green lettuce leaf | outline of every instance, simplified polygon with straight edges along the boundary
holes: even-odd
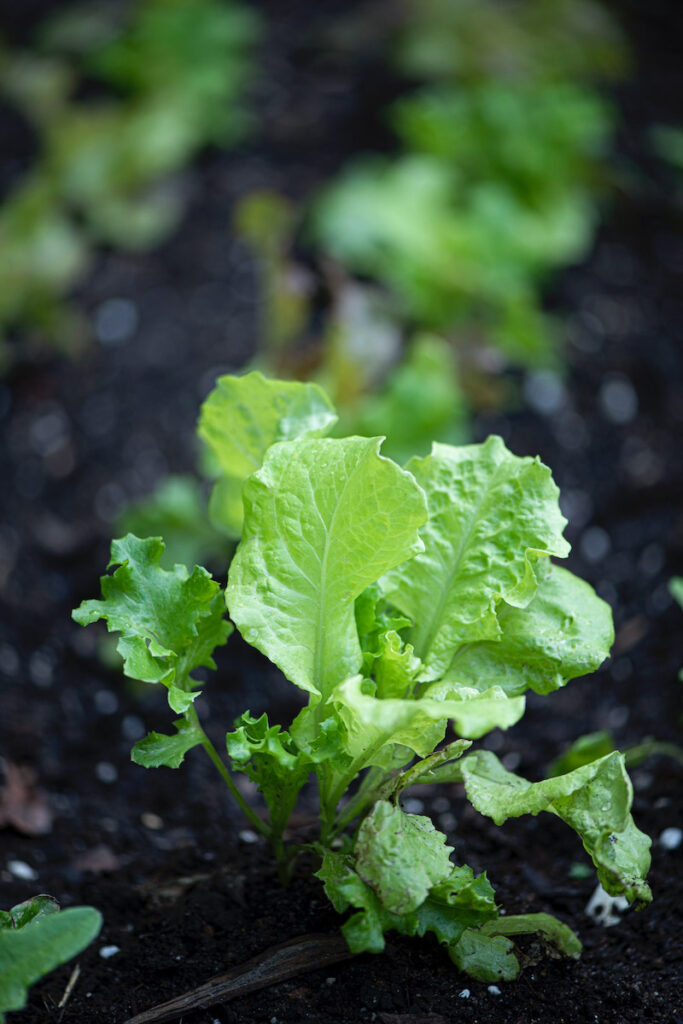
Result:
[[[37,913],[22,927],[0,928],[0,1021],[4,1020],[3,1012],[24,1009],[27,1000],[28,990],[33,983],[80,952],[93,941],[102,926],[102,916],[92,907],[76,907],[57,912]]]
[[[566,521],[559,511],[557,488],[548,469],[538,459],[517,457],[509,452],[500,438],[492,435],[485,443],[457,448],[435,444],[429,457],[411,460],[408,467],[428,496],[429,520],[419,533],[425,545],[423,553],[386,574],[382,582],[387,598],[415,624],[406,637],[425,666],[423,679],[440,679],[461,644],[500,638],[502,631],[496,614],[501,602],[524,609],[533,598],[538,584],[533,565],[548,555],[566,556],[570,547],[561,535]]]
[[[450,854],[454,848],[445,845],[445,836],[435,828],[430,818],[422,815],[407,814],[394,804],[380,799],[362,821],[356,841],[356,871],[377,894],[384,907],[396,915],[415,911],[425,900],[431,888],[451,873]]]
[[[226,735],[226,745],[233,767],[242,771],[257,785],[265,800],[270,813],[273,831],[278,835],[284,830],[293,810],[299,791],[307,780],[315,762],[314,756],[304,751],[299,751],[290,735],[278,725],[270,726],[266,713],[255,719],[247,711],[235,721],[235,731]]]
[[[493,685],[500,685],[509,696],[519,696],[529,688],[540,694],[546,694],[563,686],[570,680],[596,670],[608,655],[614,638],[611,610],[595,593],[590,585],[563,568],[551,566],[527,608],[519,609],[502,601],[498,606],[497,616],[502,634],[497,638],[463,645],[454,657],[443,679],[486,690]]]
[[[615,749],[614,739],[608,730],[601,730],[581,736],[548,766],[547,775],[551,777],[563,775],[612,753]]]
[[[40,894],[14,906],[10,911],[0,911],[0,928],[21,928],[32,921],[49,914],[59,912],[59,904],[54,897],[44,894]]]
[[[312,694],[326,698],[337,683],[359,671],[363,660],[354,617],[354,602],[361,592],[390,568],[423,549],[416,530],[427,520],[424,496],[411,475],[378,454],[382,439],[349,438],[341,440],[301,440],[272,446],[261,467],[244,485],[245,516],[243,537],[230,568],[226,599],[231,617],[246,640],[267,655],[293,683]]]
[[[530,934],[541,935],[543,939],[556,947],[562,954],[577,959],[581,953],[582,945],[575,933],[566,925],[550,914],[544,913],[532,913],[520,915],[507,915],[481,925],[480,932],[486,935],[526,935]]]
[[[152,732],[135,744],[131,752],[131,758],[133,762],[146,768],[163,766],[173,768],[179,767],[188,751],[203,743],[205,736],[202,729],[195,722],[189,722],[185,719],[178,719],[173,723],[177,731],[175,735],[169,735]]]
[[[219,584],[212,579],[205,569],[195,566],[191,574],[184,566],[176,565],[170,572],[159,567],[165,544],[158,538],[141,539],[129,534],[112,542],[110,567],[118,566],[113,575],[100,578],[104,600],[86,600],[73,613],[74,620],[84,626],[100,619],[106,620],[108,631],[121,633],[117,648],[124,661],[124,673],[131,678],[151,683],[161,683],[167,687],[169,705],[177,714],[184,714],[197,695],[191,672],[200,667],[216,668],[212,655],[216,647],[225,644],[233,628],[225,619]]]
[[[414,655],[412,645],[406,644],[395,630],[388,630],[379,637],[373,667],[373,673],[377,689],[377,696],[381,698],[403,698],[412,687],[420,671],[421,663]]]
[[[216,485],[210,501],[210,514],[215,524],[234,537],[240,537],[242,525],[241,487],[244,480],[261,466],[266,452],[273,443],[301,438],[321,437],[327,434],[337,420],[336,414],[327,396],[316,384],[266,379],[258,370],[242,376],[225,375],[219,378],[213,390],[202,405],[198,429],[199,436],[207,443],[217,461],[223,476]]]
[[[479,812],[490,817],[500,826],[507,818],[547,811],[558,816],[577,832],[594,863],[603,888],[612,895],[624,895],[628,900],[643,905],[652,899],[645,879],[650,863],[650,839],[636,828],[631,817],[632,787],[624,766],[623,755],[615,752],[566,774],[533,784],[506,770],[492,752],[479,751],[462,759],[461,768],[468,798]]]
[[[477,739],[495,727],[508,728],[520,719],[524,711],[524,698],[508,698],[501,688],[495,686],[483,693],[467,688],[453,688],[446,699],[436,699],[426,696],[411,700],[391,698],[379,699],[363,691],[363,678],[355,675],[334,689],[330,698],[345,726],[344,746],[353,758],[364,758],[364,763],[386,766],[392,745],[399,744],[409,748],[420,757],[428,757],[444,736],[446,724],[450,720],[458,734],[470,739]]]
[[[520,965],[514,951],[514,945],[510,940],[500,935],[489,936],[475,929],[467,929],[456,943],[449,946],[449,954],[455,965],[476,980],[491,983],[514,980],[519,975]]]
[[[410,913],[396,914],[386,908],[375,891],[363,880],[355,869],[352,855],[325,850],[323,857],[323,865],[316,875],[323,881],[326,893],[337,911],[342,914],[351,907],[357,910],[342,926],[342,931],[352,952],[381,952],[385,946],[384,932],[393,931],[410,936],[423,936],[428,932],[433,933],[439,942],[450,945],[456,943],[468,927],[477,927],[487,921],[498,916],[493,890],[484,874],[476,878],[468,866],[452,866],[449,875],[433,888],[420,906]]]

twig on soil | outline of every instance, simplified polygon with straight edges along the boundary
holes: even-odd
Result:
[[[61,1011],[59,1018],[60,1022],[63,1016],[66,1006],[80,975],[80,967],[77,963],[72,971],[64,992],[56,1008]]]
[[[228,972],[215,976],[202,985],[162,1004],[158,1005],[127,1020],[124,1024],[157,1024],[175,1019],[192,1010],[203,1008],[239,997],[288,979],[298,974],[322,968],[353,957],[344,939],[340,936],[309,934],[271,948]]]

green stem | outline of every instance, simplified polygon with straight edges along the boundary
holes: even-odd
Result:
[[[634,767],[640,764],[650,756],[655,755],[669,756],[683,765],[683,748],[673,743],[651,739],[647,739],[640,743],[628,748],[624,752],[625,763],[630,767]]]
[[[270,839],[271,832],[267,825],[248,804],[237,787],[228,769],[220,757],[211,741],[204,731],[199,721],[196,710],[192,706],[185,714],[186,719],[201,731],[203,737],[201,745],[205,751],[228,788],[231,794],[245,816],[261,834]]]
[[[384,745],[385,741],[384,737],[352,762],[347,772],[337,778],[334,784],[329,783],[326,776],[324,785],[320,786],[321,815],[323,826],[321,830],[321,838],[322,842],[328,842],[338,830],[334,826],[337,805],[353,780],[368,764],[373,755]]]
[[[338,835],[374,798],[376,794],[388,777],[384,771],[376,766],[372,766],[369,770],[355,794],[337,816],[332,835]]]

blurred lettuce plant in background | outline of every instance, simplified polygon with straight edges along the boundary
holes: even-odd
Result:
[[[311,218],[311,235],[327,252],[350,270],[385,284],[404,320],[446,333],[456,345],[489,345],[512,364],[535,367],[558,365],[553,325],[542,309],[540,289],[552,271],[585,256],[593,239],[602,197],[610,180],[608,158],[615,123],[611,105],[590,83],[622,72],[626,54],[618,32],[605,12],[593,3],[540,3],[535,0],[452,4],[439,0],[403,4],[403,18],[395,33],[393,54],[399,69],[422,84],[393,105],[388,114],[400,147],[397,155],[360,157],[323,191]]]
[[[0,274],[12,284],[0,300],[0,336],[20,324],[69,349],[85,329],[74,330],[74,317],[61,300],[87,269],[94,243],[126,249],[144,249],[158,244],[177,226],[185,206],[184,191],[176,175],[207,145],[229,147],[244,137],[251,124],[244,95],[253,67],[253,50],[259,31],[259,17],[247,6],[215,0],[137,0],[125,9],[85,6],[60,12],[38,32],[35,53],[9,52],[0,55],[0,89],[29,119],[38,135],[39,152],[34,166],[9,194],[0,213]]]

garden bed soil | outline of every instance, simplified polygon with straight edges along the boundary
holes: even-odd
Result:
[[[359,142],[369,146],[394,83],[371,65],[315,56],[302,42],[308,12],[274,4],[267,58],[272,75],[259,96],[271,134],[238,153],[208,156],[188,179],[191,204],[183,228],[161,251],[144,257],[105,253],[77,299],[88,312],[113,296],[133,303],[138,328],[125,345],[93,348],[76,366],[54,359],[20,363],[0,388],[3,443],[0,460],[5,509],[0,530],[0,660],[5,796],[11,778],[14,797],[0,840],[0,907],[45,890],[66,906],[89,902],[103,911],[104,929],[92,947],[76,959],[81,971],[65,1006],[59,1007],[74,965],[65,965],[35,988],[20,1021],[117,1022],[188,989],[286,940],[307,933],[335,934],[340,922],[304,863],[287,888],[280,887],[268,849],[247,829],[200,754],[191,754],[182,770],[145,771],[129,762],[129,746],[147,729],[169,727],[159,694],[137,694],[98,658],[98,631],[78,629],[68,615],[81,598],[95,596],[115,516],[124,501],[148,492],[167,471],[188,471],[195,461],[193,429],[198,406],[217,373],[241,367],[254,352],[258,308],[254,271],[247,252],[225,231],[231,204],[245,189],[267,185],[299,196],[330,174]],[[476,418],[477,438],[495,429],[517,453],[538,453],[553,469],[570,516],[571,568],[591,581],[616,610],[615,655],[599,673],[543,700],[531,697],[526,718],[507,734],[495,733],[484,742],[527,778],[540,778],[557,752],[582,733],[610,727],[622,749],[649,736],[680,743],[681,615],[668,593],[668,578],[681,568],[683,370],[674,339],[683,322],[679,285],[683,248],[674,231],[680,216],[658,188],[657,171],[641,158],[645,129],[666,113],[681,76],[670,42],[669,7],[648,4],[623,8],[638,59],[634,81],[620,94],[626,125],[621,142],[622,160],[637,168],[636,183],[620,192],[588,262],[564,274],[549,301],[570,320],[566,400],[546,415],[529,411]],[[436,943],[389,936],[384,955],[363,956],[294,978],[228,1004],[184,1014],[183,1022],[440,1024],[453,1021],[540,1024],[680,1023],[680,913],[683,845],[671,850],[659,838],[665,829],[680,828],[680,765],[659,756],[634,769],[636,823],[653,836],[652,905],[606,930],[584,914],[595,883],[576,836],[549,815],[509,822],[500,830],[467,806],[458,786],[411,794],[447,833],[456,858],[488,873],[507,912],[549,911],[577,930],[585,949],[579,962],[555,959],[529,939],[519,980],[495,992],[459,973]],[[200,711],[217,746],[235,716],[247,707],[287,722],[296,709],[289,685],[235,636],[212,673]],[[606,384],[626,382],[638,399],[632,416],[616,420]],[[303,838],[313,834],[312,793],[292,827]]]

